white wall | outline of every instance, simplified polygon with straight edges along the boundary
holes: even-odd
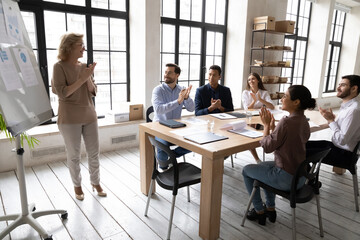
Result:
[[[131,90],[131,102],[144,103],[144,113],[151,104],[151,99],[152,89],[159,84],[160,76],[160,0],[131,0],[130,3],[129,21],[130,25],[130,68]]]
[[[355,74],[360,74],[359,63],[360,65],[359,51],[360,53],[360,43],[359,45],[360,37],[360,7],[356,7],[351,9],[350,13],[347,13],[345,22],[345,26],[343,38],[343,42],[340,59],[339,70],[339,74],[338,79],[340,79],[342,75]]]

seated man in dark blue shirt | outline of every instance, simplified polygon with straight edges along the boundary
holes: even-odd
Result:
[[[221,68],[217,65],[212,65],[209,69],[209,75],[208,77],[209,83],[205,85],[198,88],[196,92],[195,99],[195,116],[210,114],[211,113],[216,113],[232,111],[234,110],[232,100],[231,92],[229,88],[221,85],[217,82],[221,79]]]

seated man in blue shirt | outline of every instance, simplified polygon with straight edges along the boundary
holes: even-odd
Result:
[[[172,119],[181,119],[181,114],[183,105],[188,111],[193,112],[194,110],[194,102],[189,96],[192,86],[191,84],[188,88],[184,88],[178,85],[177,82],[179,76],[182,70],[176,64],[168,63],[166,66],[164,77],[164,82],[160,85],[154,88],[152,95],[152,104],[154,108],[154,116],[153,121],[165,120]],[[163,151],[158,149],[157,152],[160,168],[164,170],[168,168],[168,162],[167,164],[168,155]],[[190,151],[181,147],[177,147],[177,148],[173,150],[176,156],[179,157],[185,154],[190,152]],[[170,147],[172,144],[162,139],[156,137],[156,140]]]
[[[350,158],[351,154],[357,144],[360,140],[360,126],[359,122],[360,116],[360,104],[357,98],[360,91],[360,76],[356,75],[346,75],[348,76],[343,76],[337,88],[337,96],[343,100],[337,117],[333,114],[332,109],[323,109],[319,107],[319,110],[323,117],[328,121],[330,129],[332,130],[332,141],[309,141],[306,146],[307,150],[307,154],[311,154],[312,152],[316,152],[323,148],[329,147],[332,149],[327,156],[323,159],[322,163],[328,164],[334,166],[340,167],[341,168],[347,166],[347,162]],[[338,174],[342,174],[344,172],[337,172]]]
[[[195,116],[210,114],[211,113],[218,113],[232,111],[234,110],[232,101],[231,92],[229,88],[221,85],[217,82],[221,79],[221,68],[217,65],[212,65],[209,69],[209,75],[208,77],[209,83],[205,85],[198,88],[196,92],[195,99]]]

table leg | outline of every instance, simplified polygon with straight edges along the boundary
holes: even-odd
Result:
[[[213,240],[218,239],[220,230],[221,201],[222,195],[223,172],[224,170],[224,158],[219,158],[211,159],[203,157],[202,161],[201,184],[200,211],[199,236],[204,239]]]
[[[153,148],[148,138],[149,134],[144,131],[141,129],[139,129],[139,133],[140,155],[140,174],[141,188],[141,192],[146,195],[148,195],[148,193],[150,186],[151,179],[153,168],[153,163],[154,155]],[[153,192],[155,192],[155,185],[154,188]]]

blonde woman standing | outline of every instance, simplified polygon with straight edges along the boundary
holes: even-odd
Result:
[[[62,36],[58,52],[58,57],[59,61],[54,65],[52,81],[52,92],[58,95],[59,99],[58,118],[57,122],[59,130],[64,140],[67,152],[67,162],[74,187],[76,200],[84,200],[84,195],[81,185],[80,161],[81,157],[81,137],[83,137],[87,153],[91,185],[93,190],[96,189],[99,196],[105,197],[107,195],[100,186],[99,159],[99,146],[97,116],[93,102],[92,97],[96,96],[97,88],[94,82],[93,75],[96,63],[92,64],[87,67],[86,64],[79,62],[78,59],[83,57],[85,47],[82,34],[69,33]]]

